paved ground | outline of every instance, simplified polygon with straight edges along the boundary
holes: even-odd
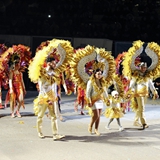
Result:
[[[149,100],[146,106],[146,112],[145,112],[149,128],[145,130],[139,130],[139,128],[132,126],[134,115],[134,113],[130,111],[121,119],[121,123],[125,129],[123,132],[118,131],[118,127],[115,120],[111,125],[111,130],[106,130],[105,127],[108,121],[104,116],[101,116],[101,120],[99,130],[101,132],[101,136],[91,135],[87,132],[87,128],[90,120],[90,117],[87,115],[82,116],[74,112],[73,107],[73,103],[75,99],[75,96],[62,96],[62,114],[65,119],[65,122],[58,121],[59,125],[59,133],[67,135],[65,139],[61,141],[53,141],[51,132],[50,121],[47,117],[44,117],[43,126],[43,132],[46,137],[45,139],[39,139],[37,135],[35,123],[36,121],[36,117],[33,113],[33,99],[37,96],[37,92],[28,91],[25,102],[26,109],[21,111],[23,118],[10,118],[10,109],[0,110],[0,160],[152,160],[160,160],[160,100],[153,101]]]

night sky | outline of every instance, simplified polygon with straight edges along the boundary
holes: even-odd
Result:
[[[159,1],[147,0],[0,0],[0,34],[22,35],[41,36],[50,36],[73,37],[96,38],[105,38],[113,40],[122,41],[132,41],[136,39],[140,39],[143,41],[154,41],[158,43],[160,38],[160,5]]]

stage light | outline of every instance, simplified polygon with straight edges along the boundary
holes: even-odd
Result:
[[[48,18],[51,18],[51,15],[49,13]]]

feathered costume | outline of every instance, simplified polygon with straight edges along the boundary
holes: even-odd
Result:
[[[4,69],[3,69],[8,77],[9,80],[9,74],[13,73],[13,79],[10,81],[13,81],[9,84],[12,85],[13,89],[13,93],[11,95],[9,90],[6,96],[5,105],[5,107],[10,99],[10,104],[14,104],[12,105],[16,106],[16,101],[17,101],[21,91],[21,89],[23,93],[25,89],[24,87],[24,83],[22,83],[23,79],[22,74],[22,72],[24,72],[28,65],[31,58],[31,54],[30,47],[20,44],[18,45],[13,45],[13,46],[8,48],[3,54],[2,56],[1,56]],[[13,66],[15,65],[16,61],[20,64],[18,72],[19,72],[19,74],[15,74],[14,72],[14,68]],[[18,61],[17,60],[18,58]],[[9,87],[10,89],[10,86]],[[24,104],[23,105],[24,107]]]
[[[120,103],[123,103],[123,100],[120,96],[117,100],[114,96],[110,96],[109,98],[110,104],[106,109],[104,113],[104,116],[107,118],[119,118],[123,117],[124,113],[123,115],[123,111],[121,107]]]
[[[105,128],[108,129],[110,129],[110,125],[112,121],[116,118],[117,122],[119,126],[119,131],[122,131],[123,129],[120,122],[120,118],[123,117],[123,111],[122,113],[121,103],[125,101],[120,97],[119,98],[119,93],[115,90],[111,92],[111,96],[109,101],[110,103],[110,107],[106,108],[105,112],[104,116],[105,114],[105,117],[110,118],[108,124]]]
[[[131,79],[128,93],[126,94],[131,94],[133,98],[131,100],[131,106],[132,110],[136,112],[136,115],[135,122],[137,125],[139,117],[144,128],[142,129],[146,128],[146,121],[144,117],[144,111],[146,99],[148,97],[149,89],[151,90],[154,96],[154,99],[158,94],[152,82],[155,79],[160,76],[160,46],[156,43],[154,42],[148,43],[145,49],[145,53],[150,57],[152,61],[150,66],[147,69],[146,62],[141,62],[140,65],[141,65],[139,70],[135,64],[135,59],[139,56],[140,56],[143,50],[143,44],[145,43],[139,40],[134,42],[133,41],[133,46],[128,50],[128,54],[124,57],[123,66],[123,74],[129,78],[130,79]],[[147,71],[143,72],[141,71],[141,66],[145,67]]]
[[[56,81],[58,85],[60,82],[60,81],[59,77],[60,73],[65,71],[66,67],[70,61],[73,53],[73,49],[69,41],[54,39],[46,42],[43,42],[37,50],[35,57],[32,60],[30,64],[28,69],[29,71],[29,77],[33,83],[37,83],[40,77],[43,77],[43,81],[49,82],[50,80],[53,81],[52,83]],[[59,57],[59,59],[57,58],[55,59],[58,60],[56,67],[54,70],[54,77],[49,76],[46,72],[45,65],[46,62],[45,62],[48,56],[56,57]],[[48,99],[54,99],[53,100],[53,101],[57,100],[55,96],[57,95],[52,95],[52,98],[49,96],[51,96],[49,91],[45,96],[43,96],[40,94],[34,101],[34,111],[37,116],[38,112],[38,104],[41,103],[46,103]]]
[[[147,82],[151,80],[151,81],[159,77],[160,75],[160,46],[156,43],[154,42],[148,43],[146,48],[145,49],[146,54],[151,58],[152,62],[152,63],[148,68],[146,73],[142,76],[139,75],[139,70],[135,62],[135,61],[141,54],[143,50],[143,44],[145,43],[139,40],[134,42],[132,47],[130,49],[129,47],[128,53],[125,57],[124,55],[123,68],[123,74],[130,79],[132,78],[133,79],[139,83]],[[145,96],[148,96],[148,86],[145,91],[144,89],[143,91],[141,87],[137,90],[137,91],[138,92],[134,92],[134,95],[133,97],[136,96],[135,94],[145,94]],[[133,98],[132,101],[131,107],[133,111],[136,111],[137,106]],[[156,90],[151,90],[155,93],[152,94],[156,95],[157,94]],[[132,93],[131,92],[131,87],[130,89],[128,92]],[[138,65],[140,63],[139,61]]]
[[[115,73],[115,62],[110,52],[106,51],[104,50],[106,49],[99,48],[101,49],[97,48],[88,45],[83,49],[78,50],[73,58],[71,63],[72,73],[72,77],[75,83],[79,86],[84,89],[86,93],[87,103],[92,103],[93,106],[95,102],[101,99],[103,99],[104,102],[107,103],[106,96],[104,98],[102,95],[103,91],[104,93],[104,88],[106,88],[111,85],[113,77],[113,73]],[[101,89],[98,88],[95,82],[94,76],[91,76],[91,78],[87,72],[86,74],[85,65],[90,62],[93,61],[98,61],[94,63],[93,64],[91,68],[92,70],[96,70],[96,68],[99,68],[103,70],[103,77],[101,80],[103,88]],[[89,109],[89,114],[92,115],[92,109],[89,107],[86,108]],[[88,90],[86,90],[87,86],[87,82],[88,84]],[[92,90],[92,94],[88,92]],[[93,87],[94,90],[93,90],[89,87]]]
[[[42,125],[43,117],[47,109],[48,109],[51,121],[51,126],[53,135],[53,139],[59,139],[64,137],[59,135],[58,134],[57,116],[58,108],[57,103],[58,99],[57,90],[57,86],[60,82],[60,76],[59,78],[60,73],[63,73],[66,67],[70,61],[70,58],[73,52],[73,49],[69,41],[54,39],[53,40],[47,41],[47,42],[40,45],[40,49],[38,49],[34,57],[29,66],[29,76],[32,82],[37,83],[38,81],[39,89],[39,93],[38,97],[34,100],[34,111],[36,116],[37,114],[37,129],[38,135],[41,139],[42,138],[44,137],[42,133]],[[55,56],[59,56],[59,60],[55,65],[56,58],[55,60]],[[46,65],[43,64],[46,63]]]

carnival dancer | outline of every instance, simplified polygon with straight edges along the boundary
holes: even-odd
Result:
[[[80,87],[77,86],[77,88],[75,84],[75,86],[75,90],[74,94],[77,94],[77,98],[74,104],[74,109],[77,113],[78,109],[78,106],[81,106],[81,110],[80,114],[83,115],[85,115],[84,111],[84,107],[86,103],[85,94],[85,90]]]
[[[24,86],[23,76],[22,72],[19,71],[20,67],[20,60],[18,56],[15,56],[13,62],[10,67],[9,78],[9,87],[10,101],[10,105],[12,113],[11,112],[11,117],[14,118],[15,116],[15,112],[14,110],[16,105],[17,105],[16,116],[20,118],[21,116],[20,112],[19,114],[20,108],[22,105],[24,108],[24,96],[26,93],[25,84]]]
[[[39,87],[39,93],[38,97],[34,100],[34,111],[37,116],[37,128],[38,136],[41,138],[45,138],[45,137],[42,132],[42,122],[46,109],[47,111],[48,108],[51,121],[51,125],[53,137],[53,140],[57,140],[61,139],[65,137],[65,135],[60,135],[58,132],[57,113],[58,109],[57,100],[58,100],[57,93],[57,83],[58,85],[60,80],[59,78],[59,74],[64,71],[65,67],[70,59],[70,54],[73,50],[71,46],[69,41],[67,41],[54,39],[50,41],[46,41],[36,53],[36,54],[29,66],[29,78],[30,78],[32,82],[37,83],[38,81]],[[60,60],[57,64],[53,54],[54,56],[54,50],[56,49],[60,55]]]
[[[60,72],[59,81],[57,84],[55,81],[56,87],[56,91],[57,101],[55,105],[57,106],[56,114],[58,118],[62,121],[64,121],[64,119],[61,113],[61,93],[62,95],[61,90],[61,85],[62,85],[65,91],[65,94],[68,94],[68,92],[66,84],[64,79],[64,75],[65,74],[61,73]],[[46,116],[49,118],[51,118],[49,113],[46,113]],[[55,60],[56,62],[57,64],[57,60]]]
[[[136,58],[137,57],[142,54],[143,48],[143,42],[139,40],[134,42],[132,47],[128,50],[128,53],[123,62],[124,67],[123,74],[126,76],[131,78],[129,89],[129,92],[134,96],[131,100],[131,107],[133,111],[135,111],[136,114],[133,125],[138,126],[142,126],[142,129],[148,128],[148,125],[146,121],[144,113],[146,100],[149,94],[149,89],[150,89],[154,96],[154,98],[158,98],[158,94],[153,84],[152,80],[157,78],[159,75],[160,64],[159,63],[160,56],[159,49],[160,49],[159,45],[153,42],[147,44],[147,46],[145,49],[146,54],[151,58],[152,62],[150,66],[148,67],[146,62],[141,62],[139,66],[141,68],[137,69],[134,62]],[[140,125],[139,120],[139,118],[141,123]]]
[[[66,137],[63,135],[59,135],[58,132],[58,127],[56,115],[54,106],[54,102],[57,100],[56,93],[56,87],[54,77],[55,76],[53,72],[54,69],[56,64],[54,59],[52,57],[48,57],[47,60],[46,73],[46,77],[43,76],[45,75],[41,75],[38,82],[40,91],[39,92],[38,101],[39,99],[38,106],[38,110],[37,123],[37,127],[38,135],[40,138],[44,138],[44,136],[41,129],[42,121],[43,115],[44,117],[45,112],[48,108],[49,111],[49,114],[51,119],[51,123],[53,135],[53,140],[60,139]],[[47,78],[49,79],[46,79]]]
[[[8,48],[3,55],[4,64],[5,63],[9,63],[4,65],[8,67],[7,68],[9,77],[9,90],[7,93],[5,101],[5,108],[7,105],[8,101],[10,101],[11,114],[11,118],[14,118],[16,113],[16,116],[20,118],[21,116],[20,111],[21,105],[24,109],[25,108],[24,103],[24,97],[26,93],[25,87],[23,79],[23,73],[28,65],[31,58],[31,54],[30,47],[19,44],[20,45],[13,45],[13,46]]]
[[[87,84],[86,95],[87,100],[88,98],[88,108],[89,106],[92,110],[93,114],[91,118],[91,121],[89,125],[88,130],[91,134],[92,132],[92,128],[95,123],[95,132],[97,135],[101,135],[100,134],[98,130],[99,125],[100,121],[100,118],[103,107],[103,103],[102,99],[104,99],[101,97],[107,97],[108,95],[107,90],[105,86],[105,81],[103,80],[102,73],[103,73],[101,69],[97,68],[93,73],[93,74]],[[104,96],[101,94],[105,94]]]
[[[62,73],[60,71],[58,75],[55,76],[58,76],[59,80],[58,84],[57,82],[55,82],[56,86],[56,94],[57,100],[55,104],[55,109],[56,117],[60,119],[62,121],[64,120],[60,112],[61,112],[60,104],[61,96],[61,86],[62,84],[65,90],[66,95],[68,92],[65,82],[64,83],[64,78]],[[57,48],[54,48],[52,51],[52,56],[55,60],[56,64],[58,64],[60,60],[61,56],[60,58],[60,54],[58,54],[58,52]],[[36,49],[36,53],[38,53],[38,51],[43,49],[44,47],[48,46],[50,42],[49,41],[45,41],[41,43]],[[51,118],[49,112],[48,113],[47,111],[46,116],[49,118]],[[36,87],[39,92],[39,84],[36,84]],[[43,65],[43,67],[46,67],[46,61]],[[56,68],[53,68],[54,66],[51,67],[54,69]]]
[[[101,134],[98,130],[99,125],[100,121],[101,112],[103,107],[103,103],[106,103],[108,98],[107,87],[112,84],[111,83],[112,78],[113,74],[115,71],[115,64],[114,59],[109,52],[104,49],[95,48],[91,46],[87,45],[82,51],[82,49],[78,50],[73,58],[71,65],[73,73],[73,76],[72,74],[74,80],[77,85],[82,87],[86,92],[87,108],[89,111],[90,116],[91,114],[91,121],[88,127],[88,131],[91,135],[92,133],[93,124],[95,127],[94,133],[99,136]],[[93,63],[92,70],[93,71],[91,76],[90,76],[86,73],[85,66],[86,63],[93,61],[94,59],[95,63]]]
[[[120,122],[120,118],[124,116],[123,111],[123,109],[121,107],[121,103],[125,103],[124,102],[123,98],[119,96],[119,93],[115,90],[111,92],[111,97],[109,99],[109,107],[107,107],[104,114],[106,118],[110,118],[109,122],[108,123],[105,127],[106,129],[110,129],[110,125],[112,121],[116,118],[117,122],[119,126],[119,131],[123,131],[124,130]]]

